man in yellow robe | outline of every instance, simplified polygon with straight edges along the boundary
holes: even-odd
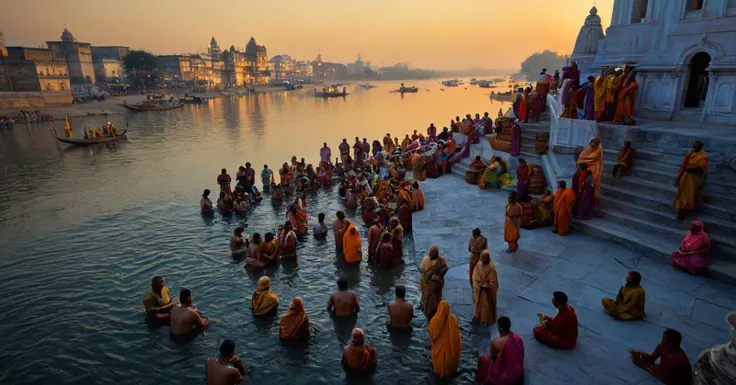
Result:
[[[605,106],[605,96],[609,78],[606,74],[604,69],[596,79],[594,86],[594,117],[597,122],[601,121],[603,117]]]
[[[708,170],[709,158],[708,154],[702,150],[704,144],[700,141],[695,141],[692,145],[692,150],[685,157],[675,180],[675,184],[678,188],[676,197],[674,201],[673,206],[678,209],[678,214],[677,219],[680,221],[684,220],[685,210],[693,210],[698,199],[704,182],[705,174]]]
[[[645,316],[645,292],[641,284],[641,274],[635,271],[630,271],[626,278],[626,285],[621,287],[615,299],[607,298],[602,298],[602,306],[608,314],[619,320],[632,320],[643,319]]]
[[[475,312],[474,319],[484,324],[490,325],[495,323],[497,319],[497,295],[499,287],[497,274],[495,265],[491,260],[489,250],[484,250],[480,255],[481,263],[477,264],[473,272],[473,297],[475,308]]]

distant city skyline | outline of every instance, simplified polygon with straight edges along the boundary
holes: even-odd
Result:
[[[23,0],[5,6],[8,15],[25,15],[29,17],[11,17],[4,20],[2,27],[7,46],[45,46],[45,42],[59,40],[64,27],[68,28],[78,40],[96,45],[122,45],[159,54],[180,54],[205,52],[213,35],[224,51],[232,45],[243,49],[251,36],[267,47],[269,56],[288,54],[298,60],[313,60],[320,51],[325,61],[353,62],[358,54],[376,66],[407,62],[411,67],[441,70],[452,70],[472,68],[516,68],[530,54],[548,49],[566,54],[571,52],[578,32],[595,1],[585,0],[557,0],[553,8],[548,0],[527,0],[523,2],[494,0],[463,0],[455,2],[436,0],[373,0],[369,2],[335,2],[327,0],[266,2],[258,3],[258,7],[241,0],[215,0],[208,2],[189,0],[134,0],[102,6],[99,0],[68,0],[64,2],[49,2],[42,0]],[[596,4],[605,29],[610,23],[613,0],[597,0]]]

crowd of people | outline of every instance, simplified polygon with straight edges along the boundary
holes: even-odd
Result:
[[[457,118],[439,134],[432,124],[425,135],[415,132],[401,140],[388,134],[380,141],[356,140],[351,147],[344,138],[339,146],[339,156],[332,163],[332,152],[326,142],[320,150],[320,162],[317,170],[295,157],[278,170],[280,181],[276,183],[273,171],[265,164],[260,174],[264,193],[269,192],[273,203],[287,202],[286,221],[273,233],[245,235],[245,227],[236,227],[230,240],[232,257],[245,259],[245,269],[260,269],[284,259],[296,260],[299,235],[308,234],[306,191],[333,185],[333,177],[339,181],[338,193],[347,209],[358,209],[367,227],[367,262],[386,269],[403,262],[403,235],[412,229],[412,213],[424,209],[424,197],[418,182],[429,176],[436,177],[450,170],[445,163],[462,152],[454,141],[452,131],[467,131],[469,144],[483,134],[491,119],[474,121],[469,114],[463,122]],[[571,218],[588,219],[597,203],[603,167],[603,150],[600,140],[594,138],[578,157],[578,168],[570,187],[561,180],[554,195],[547,188],[536,203],[532,196],[538,187],[531,179],[540,170],[519,158],[516,190],[510,193],[505,212],[504,237],[510,254],[518,251],[522,228],[530,229],[553,225],[553,231],[563,236],[570,232]],[[524,345],[520,336],[511,330],[511,319],[497,316],[498,272],[489,252],[487,239],[477,228],[472,231],[468,244],[470,256],[469,279],[473,295],[474,313],[473,322],[497,326],[500,336],[491,341],[488,352],[477,363],[476,380],[485,383],[516,383],[524,379]],[[420,263],[421,310],[428,321],[432,366],[437,376],[450,376],[459,367],[462,348],[460,327],[442,293],[449,264],[434,244]],[[162,278],[154,277],[151,290],[144,296],[144,307],[150,316],[170,324],[172,337],[195,336],[208,325],[208,319],[192,306],[192,293],[185,288],[180,292],[178,305],[173,302]],[[690,364],[680,346],[681,335],[669,328],[652,354],[632,350],[631,360],[667,384],[674,384],[691,377]],[[263,198],[255,185],[256,171],[247,163],[237,172],[235,189],[225,168],[217,178],[221,193],[215,207],[209,198],[210,190],[205,191],[199,205],[204,214],[216,209],[224,215],[246,211]],[[578,335],[578,318],[565,293],[557,291],[551,296],[556,315],[537,314],[540,324],[532,332],[539,342],[560,349],[574,349]],[[645,295],[639,272],[630,271],[616,298],[602,298],[602,308],[616,320],[635,320],[645,318]],[[684,162],[676,180],[679,187],[675,206],[683,210],[692,208],[702,185],[702,176],[707,167],[707,154],[702,153],[702,143],[696,142]],[[697,220],[672,259],[674,265],[697,275],[707,263],[710,241]],[[349,263],[363,262],[363,241],[357,226],[338,210],[331,225],[338,257]],[[230,384],[240,380],[248,370],[234,352],[234,342],[227,340],[222,343],[220,355],[207,360],[208,382],[215,384]],[[341,359],[347,372],[369,373],[375,369],[379,352],[365,341],[365,331],[355,328]],[[280,321],[280,339],[287,341],[303,341],[310,336],[309,319],[301,297],[294,297]],[[495,156],[488,164],[477,157],[468,168],[477,176],[466,181],[503,189],[511,180],[507,164]],[[348,289],[348,281],[341,277],[337,282],[337,289],[327,300],[326,310],[338,317],[355,316],[361,309],[358,294]],[[272,291],[270,278],[263,276],[251,298],[251,312],[256,318],[278,315],[280,304],[278,294]],[[388,306],[388,327],[395,331],[410,329],[415,307],[405,300],[406,287],[396,286],[396,300]],[[613,174],[617,178],[625,177],[636,152],[627,141],[621,148]],[[330,231],[322,212],[312,230],[314,238],[325,239]],[[408,170],[412,170],[414,179],[406,179]]]

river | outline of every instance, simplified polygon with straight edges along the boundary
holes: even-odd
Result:
[[[335,154],[342,137],[352,143],[355,136],[377,139],[388,133],[401,138],[414,129],[424,132],[431,121],[442,130],[452,116],[488,112],[495,118],[500,108],[508,109],[510,104],[489,101],[488,90],[474,87],[443,88],[435,81],[414,82],[422,91],[404,96],[388,92],[399,84],[375,83],[379,87],[366,91],[349,87],[347,98],[315,99],[308,90],[216,99],[205,105],[189,105],[174,111],[127,114],[128,141],[81,148],[56,143],[46,124],[19,124],[10,129],[0,129],[0,324],[0,383],[189,384],[204,381],[204,359],[217,353],[220,342],[228,337],[236,341],[236,351],[252,370],[246,381],[285,382],[303,384],[359,382],[374,383],[434,383],[423,315],[416,319],[412,335],[394,336],[385,331],[385,304],[393,300],[393,286],[405,284],[410,302],[419,301],[418,270],[414,264],[381,272],[367,265],[347,266],[336,258],[331,235],[325,243],[308,238],[299,244],[299,261],[258,273],[248,273],[228,256],[228,238],[235,226],[248,222],[247,234],[268,232],[284,221],[284,208],[263,203],[243,217],[202,217],[198,211],[198,199],[204,187],[216,191],[216,177],[224,166],[234,176],[238,166],[250,161],[258,171],[266,163],[274,170],[294,155],[316,165],[321,144],[327,142]],[[141,299],[153,275],[163,275],[174,296],[184,287],[191,289],[196,307],[210,319],[209,329],[191,343],[180,347],[168,338],[168,328],[150,328],[143,319]],[[340,366],[341,353],[354,324],[333,321],[323,310],[330,293],[336,289],[335,279],[344,275],[360,297],[362,309],[355,326],[363,328],[379,355],[377,372],[368,379],[347,379]],[[299,348],[282,346],[278,338],[278,319],[254,320],[248,299],[263,273],[270,275],[284,313],[294,295],[303,296],[314,334],[309,343]],[[318,191],[308,197],[310,226],[323,211],[330,223],[342,206],[335,189]],[[475,364],[475,352],[465,348],[460,374],[451,381],[464,384],[471,379]],[[83,127],[103,124],[104,116],[71,120],[78,135]],[[405,260],[413,261],[411,235],[406,238]],[[125,116],[110,116],[120,129],[126,125]],[[468,333],[463,332],[464,346],[471,346]],[[62,132],[63,124],[57,116],[56,130]]]

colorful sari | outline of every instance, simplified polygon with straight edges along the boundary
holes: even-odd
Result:
[[[607,86],[610,79],[602,75],[597,77],[593,88],[594,98],[593,107],[593,111],[594,119],[599,122],[602,121],[603,116],[605,107],[605,98]]]
[[[528,191],[528,186],[532,173],[533,165],[529,163],[521,164],[517,165],[516,174],[517,184],[516,188],[517,194],[521,197],[527,195]]]
[[[495,362],[487,356],[484,356],[479,359],[475,380],[484,384],[507,385],[522,384],[524,373],[524,347],[522,338],[517,334],[513,332],[509,332],[508,338],[503,350],[499,352]]]
[[[594,187],[592,185],[592,176],[588,170],[582,179],[581,183],[578,187],[579,194],[578,194],[575,207],[573,212],[573,216],[578,219],[586,220],[592,217]]]
[[[462,349],[461,336],[459,326],[455,315],[450,312],[450,303],[443,299],[438,305],[436,314],[429,323],[428,330],[429,337],[432,343],[431,350],[432,363],[434,372],[441,377],[445,377],[454,373],[459,366]]]
[[[444,286],[444,275],[448,267],[444,258],[440,256],[433,260],[429,256],[425,256],[421,264],[422,277],[421,278],[422,302],[423,311],[427,319],[431,319],[437,311],[437,308],[442,298],[442,290]]]
[[[614,122],[621,123],[628,125],[634,124],[633,118],[635,106],[635,101],[638,90],[638,82],[633,78],[621,91],[618,98],[616,109],[614,117]]]
[[[681,242],[680,249],[672,253],[670,259],[674,268],[683,270],[691,274],[698,275],[702,275],[707,272],[707,268],[710,258],[711,242],[710,238],[704,231],[702,222],[698,221],[693,221],[692,226],[699,230],[695,232],[691,229],[685,236]]]
[[[624,75],[622,74],[617,76],[615,75],[609,75],[607,85],[605,99],[605,105],[603,121],[612,121],[616,110],[616,104],[618,100],[618,95],[621,89],[622,84],[624,80]]]

